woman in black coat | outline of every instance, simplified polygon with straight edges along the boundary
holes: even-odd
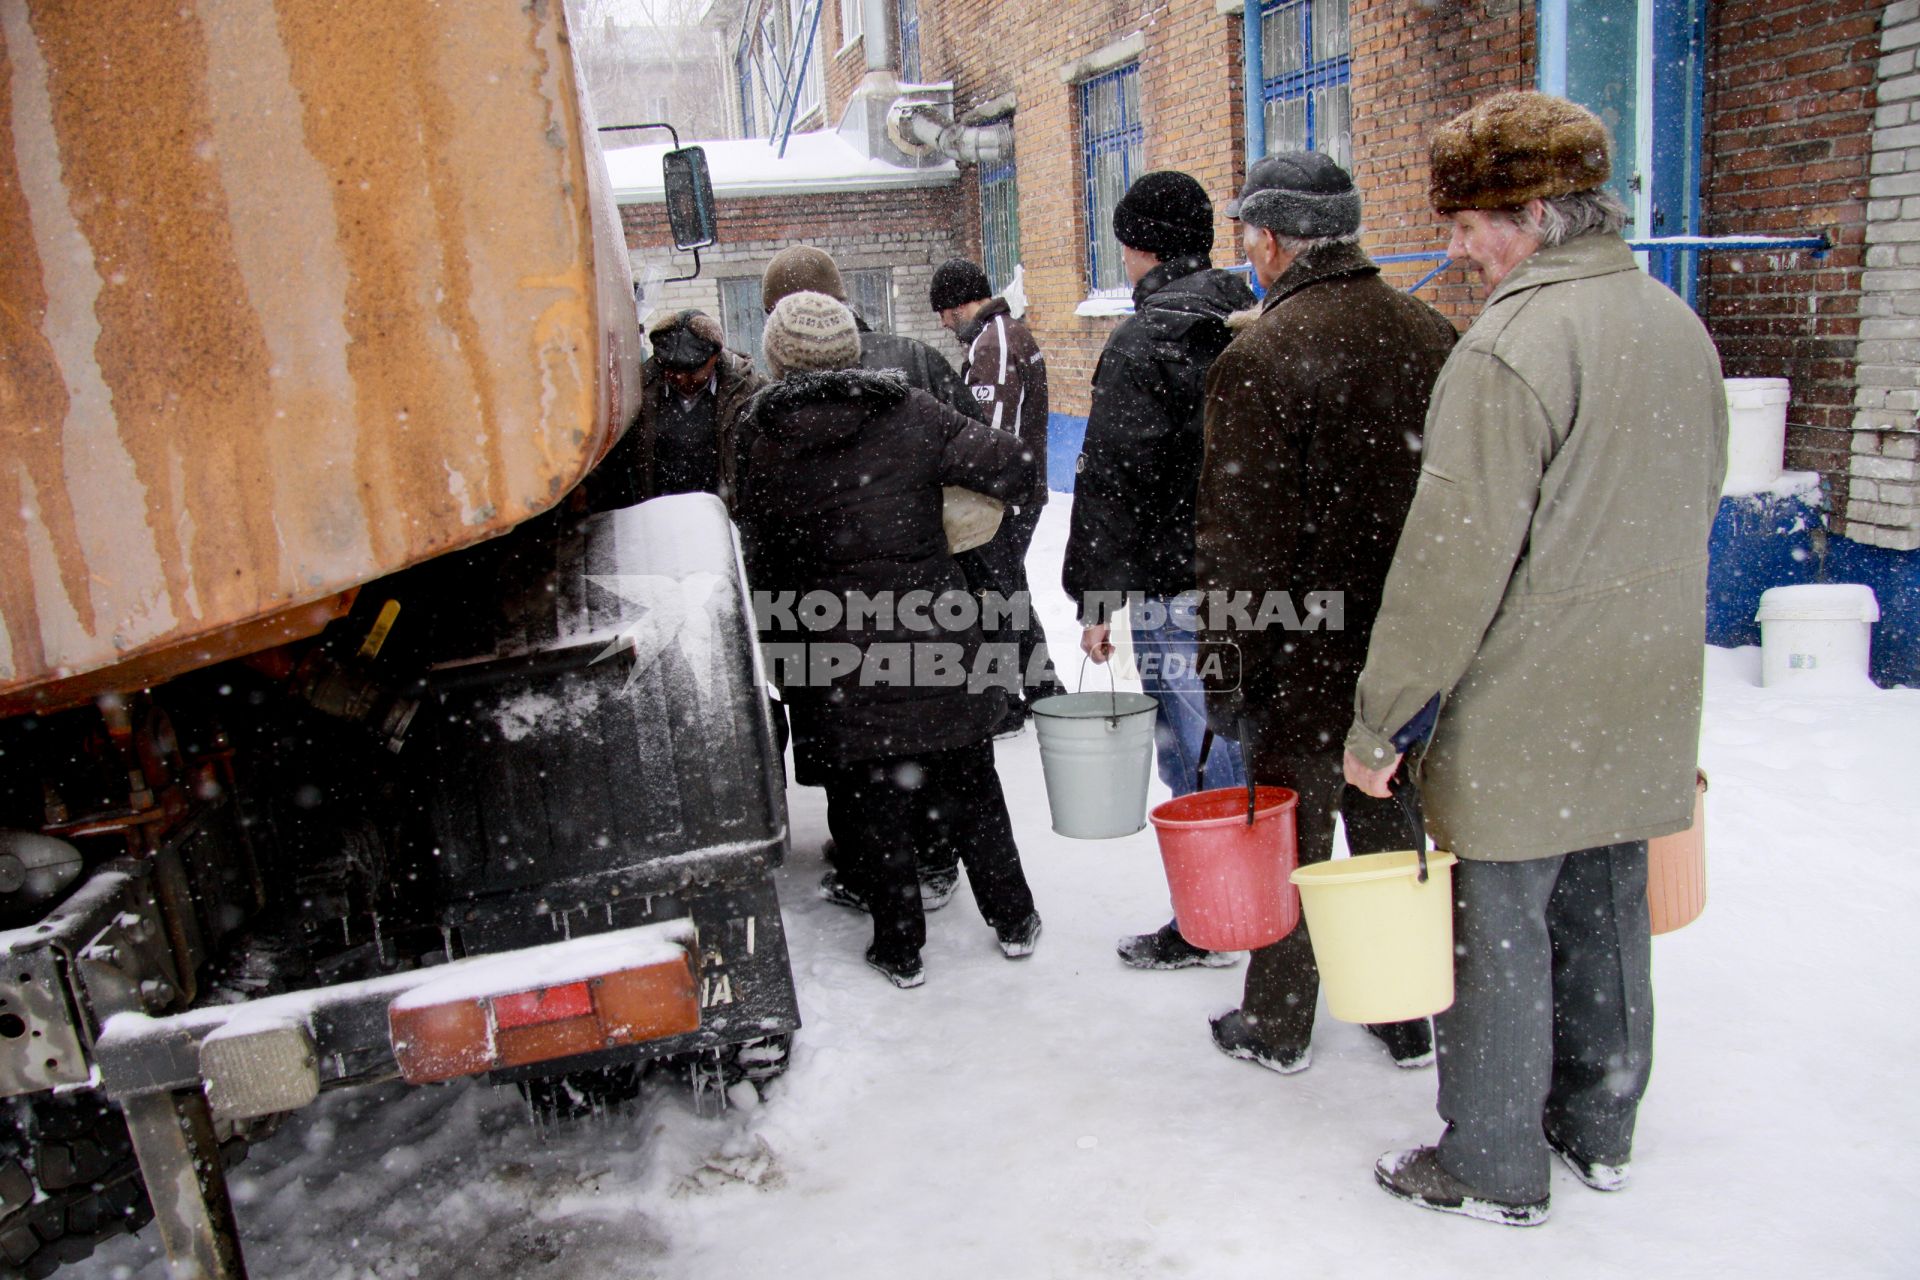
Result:
[[[767,320],[764,349],[779,381],[759,393],[751,410],[756,437],[739,509],[750,582],[760,602],[763,651],[791,713],[798,782],[825,787],[846,886],[870,905],[876,929],[867,961],[901,987],[920,985],[925,927],[916,868],[916,851],[958,853],[981,911],[1010,959],[1030,954],[1041,926],[1020,863],[993,758],[990,733],[1005,709],[1005,691],[982,644],[977,605],[949,552],[942,520],[943,486],[955,485],[1004,500],[1029,491],[1034,461],[1017,437],[970,420],[891,373],[859,369],[859,335],[850,310],[822,294],[798,293],[781,300]]]

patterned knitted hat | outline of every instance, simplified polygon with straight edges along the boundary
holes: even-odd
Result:
[[[1510,209],[1532,200],[1597,189],[1605,184],[1611,174],[1610,139],[1604,124],[1589,111],[1565,99],[1530,91],[1513,91],[1492,96],[1441,126],[1431,142],[1430,195],[1435,212],[1446,214],[1463,209]]]
[[[774,307],[763,329],[763,351],[774,374],[784,377],[787,373],[843,369],[858,365],[861,353],[860,336],[852,313],[845,304],[818,292],[803,291],[786,295]]]

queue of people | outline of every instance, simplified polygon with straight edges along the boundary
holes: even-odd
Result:
[[[1090,661],[1107,662],[1123,604],[1144,689],[1156,697],[1159,775],[1175,794],[1254,781],[1295,791],[1300,862],[1330,858],[1337,814],[1354,853],[1437,844],[1455,854],[1456,1001],[1434,1019],[1369,1028],[1400,1067],[1438,1066],[1441,1139],[1381,1157],[1375,1179],[1392,1196],[1427,1208],[1520,1226],[1545,1220],[1552,1157],[1597,1191],[1623,1188],[1652,1055],[1646,842],[1691,822],[1701,693],[1707,537],[1725,464],[1726,416],[1717,352],[1691,309],[1639,269],[1624,241],[1605,126],[1567,100],[1527,91],[1492,96],[1441,127],[1431,143],[1431,203],[1453,226],[1449,254],[1485,279],[1488,302],[1463,337],[1434,309],[1387,284],[1360,244],[1364,208],[1351,175],[1324,155],[1290,152],[1256,162],[1227,210],[1264,297],[1213,263],[1214,203],[1192,176],[1165,170],[1138,178],[1113,214],[1135,312],[1112,331],[1096,370],[1063,573]],[[830,255],[799,245],[777,256],[765,276],[767,383],[727,351],[710,317],[682,311],[656,322],[641,427],[619,446],[618,481],[643,498],[681,486],[718,493],[736,513],[755,590],[954,601],[1026,590],[1024,558],[1046,496],[1047,367],[1037,345],[975,264],[955,259],[935,272],[928,304],[966,350],[960,374],[925,344],[872,331],[851,307]],[[873,679],[874,665],[925,643],[905,609],[812,623],[803,639],[841,645],[854,665],[789,667],[781,678],[799,781],[827,788],[833,863],[822,892],[874,917],[869,962],[899,987],[920,984],[926,912],[952,893],[960,867],[1005,956],[1031,955],[1041,929],[992,757],[993,735],[1019,727],[1031,682],[959,680]],[[1305,923],[1250,958],[1241,1004],[1210,1022],[1219,1051],[1285,1075],[1308,1068],[1319,980]],[[951,606],[940,636],[966,672],[983,647],[1004,645],[1027,673],[1038,631]],[[1277,594],[1323,600],[1313,627],[1220,630],[1204,599]],[[1121,961],[1140,970],[1238,963],[1185,942],[1176,920],[1119,944]],[[942,514],[954,486],[1005,504],[997,534],[982,548],[953,555]]]

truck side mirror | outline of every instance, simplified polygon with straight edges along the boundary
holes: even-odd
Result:
[[[717,225],[712,188],[704,150],[697,145],[667,151],[663,158],[663,175],[667,213],[674,245],[677,250],[694,250],[715,244],[717,237]]]

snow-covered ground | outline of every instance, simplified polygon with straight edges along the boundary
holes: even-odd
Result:
[[[1655,940],[1656,1064],[1626,1193],[1601,1196],[1556,1171],[1552,1222],[1527,1233],[1426,1213],[1392,1202],[1372,1186],[1371,1163],[1382,1150],[1436,1136],[1434,1071],[1400,1072],[1362,1031],[1321,1016],[1311,1070],[1286,1079],[1220,1056],[1208,1041],[1206,1017],[1237,1002],[1242,970],[1133,973],[1114,959],[1114,938],[1164,922],[1167,893],[1152,834],[1089,844],[1051,834],[1033,733],[998,744],[999,765],[1046,931],[1032,960],[1007,963],[965,893],[930,920],[926,986],[898,992],[861,963],[867,920],[815,898],[825,811],[817,789],[790,793],[795,855],[779,877],[804,1020],[791,1069],[760,1105],[705,1119],[668,1094],[610,1121],[535,1134],[515,1093],[475,1084],[332,1095],[291,1120],[235,1173],[238,1212],[253,1275],[277,1280],[705,1277],[946,1278],[1317,1276],[1914,1276],[1920,1251],[1920,1092],[1910,1079],[1920,1054],[1920,690],[1801,695],[1758,688],[1758,650],[1710,650],[1702,762],[1709,775],[1710,906],[1697,924]],[[1071,609],[1055,587],[1069,501],[1055,497],[1029,560],[1055,654],[1078,654]],[[152,1228],[104,1250],[75,1274],[164,1280]]]

